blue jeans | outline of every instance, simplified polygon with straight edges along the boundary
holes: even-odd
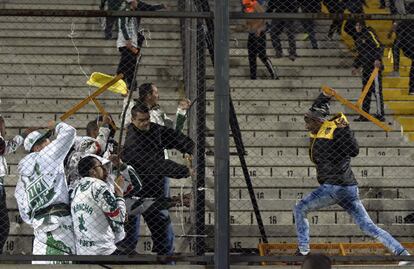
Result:
[[[310,239],[309,234],[309,223],[306,217],[308,212],[313,211],[332,205],[337,204],[347,211],[347,213],[351,215],[356,223],[364,233],[378,240],[387,247],[390,251],[396,255],[406,254],[405,248],[394,238],[387,232],[375,225],[369,216],[359,198],[359,193],[357,185],[349,186],[342,186],[336,185],[324,184],[309,194],[294,206],[294,212],[296,224],[296,228],[298,237],[298,247],[301,252],[306,252],[310,251],[309,243]]]
[[[160,255],[173,255],[174,249],[174,233],[168,210],[164,209],[162,210],[155,208],[151,208],[143,214],[144,220],[146,221],[147,225],[151,232],[151,236],[153,243],[153,251]],[[136,216],[129,216],[127,223],[125,223],[124,227],[126,235],[124,240],[116,245],[123,251],[122,254],[127,255],[134,254],[135,252],[136,246],[139,240],[139,233],[141,214]],[[164,180],[164,197],[170,197],[169,178],[165,177]]]

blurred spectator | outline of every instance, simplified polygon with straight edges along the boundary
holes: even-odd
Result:
[[[395,36],[392,47],[393,68],[393,72],[388,75],[391,77],[399,77],[400,55],[401,42],[400,37],[400,32],[401,27],[399,27],[399,23],[398,21],[394,21],[390,30],[387,36],[389,39],[392,38],[393,33],[395,33]],[[394,0],[390,0],[390,10],[392,14],[397,14],[401,15],[406,14],[405,8],[404,1]]]
[[[34,131],[29,134],[24,141],[24,149],[30,153],[19,162],[18,169],[20,176],[16,186],[15,194],[21,218],[28,224],[32,226],[34,230],[33,255],[48,255],[52,254],[56,255],[71,254],[75,254],[75,243],[73,231],[72,220],[70,214],[69,197],[68,190],[63,163],[65,158],[74,142],[76,134],[76,130],[71,126],[61,121],[55,128],[57,138],[52,142],[48,139],[51,135],[51,130],[45,133]],[[52,130],[54,123],[50,127]]]
[[[411,59],[411,65],[409,77],[410,77],[409,82],[409,87],[408,94],[414,95],[414,68],[413,64],[414,56],[414,22],[405,20],[400,22],[399,21],[398,29],[399,27],[399,32],[400,46],[405,56]],[[409,2],[411,3],[406,3],[405,8],[407,14],[414,14],[414,2]]]
[[[270,59],[267,55],[266,50],[266,25],[264,19],[257,19],[253,20],[246,20],[247,28],[249,33],[247,46],[248,50],[248,54],[250,75],[250,79],[257,79],[257,55],[266,67],[272,79],[278,79]],[[243,9],[245,13],[264,13],[264,9],[257,0],[243,0]]]
[[[142,198],[165,199],[164,195],[165,177],[176,178],[185,178],[191,176],[193,173],[192,169],[174,162],[165,158],[164,150],[174,148],[184,153],[191,154],[195,145],[191,139],[179,132],[161,125],[150,122],[150,116],[148,106],[138,101],[132,109],[131,114],[132,121],[128,128],[122,156],[124,161],[132,166],[138,173],[142,181],[142,190],[140,193]],[[153,251],[160,255],[172,255],[174,248],[173,242],[174,236],[171,221],[168,210],[155,204],[145,211],[142,215],[150,230],[153,243]],[[136,246],[137,239],[131,238],[126,238],[124,244],[129,246],[130,251],[134,251]]]
[[[144,35],[140,33],[140,17],[121,17],[119,20],[119,29],[117,43],[117,47],[121,54],[121,58],[117,70],[117,74],[123,73],[124,78],[129,90],[136,90],[134,89],[130,89],[132,82],[134,76],[137,58],[140,52],[143,42],[145,39]],[[133,11],[137,10],[142,11],[154,11],[166,8],[165,4],[155,5],[150,5],[138,0],[127,0],[130,5],[124,5],[123,10],[129,10]]]
[[[323,254],[310,254],[308,255],[307,255],[303,263],[301,268],[304,269],[331,269],[331,261],[329,257]]]
[[[156,4],[154,5],[148,4],[140,0],[131,0],[136,2],[136,6],[135,10],[140,11],[157,11],[163,9],[168,9],[168,6],[165,4]],[[140,29],[140,25],[141,17],[136,17],[137,24],[136,26],[138,30],[138,47],[141,48],[144,40],[145,40],[145,36],[142,33],[144,29]]]
[[[17,135],[11,140],[5,140],[6,130],[6,125],[3,117],[0,115],[0,254],[4,253],[3,252],[3,248],[8,236],[10,226],[8,213],[6,201],[6,192],[4,186],[4,182],[5,178],[8,173],[8,167],[6,159],[6,155],[10,154],[16,151],[23,143],[24,139],[32,130],[33,129],[26,129],[22,136]]]
[[[119,29],[117,41],[117,47],[121,55],[120,61],[117,70],[117,74],[123,73],[125,81],[129,90],[135,90],[131,88],[137,62],[137,57],[140,52],[140,46],[138,46],[138,23],[136,17],[120,17],[119,20]],[[123,10],[135,10],[137,6],[135,1],[132,1],[129,6],[124,4]]]
[[[120,10],[122,3],[126,0],[101,0],[100,9],[100,10],[104,10],[106,2],[107,2],[107,10],[110,11],[116,11]],[[108,40],[112,38],[112,32],[113,26],[116,21],[119,18],[115,17],[106,17],[105,24],[104,35],[105,33],[104,38]]]
[[[343,14],[345,9],[345,0],[323,0],[323,1],[327,8],[330,14]],[[341,29],[343,21],[344,20],[338,19],[334,19],[331,24],[328,33],[328,38],[331,39],[334,37],[334,34],[341,35]]]
[[[115,195],[111,192],[106,182],[108,177],[108,172],[104,165],[110,162],[96,155],[88,155],[81,159],[78,164],[78,173],[82,177],[74,191],[74,198],[71,203],[71,211],[75,234],[76,244],[76,255],[115,255],[119,253],[115,244],[124,238],[125,234],[123,225],[126,217],[126,209],[125,202],[123,198],[123,180],[122,176],[117,177],[114,190]]]
[[[321,1],[323,0],[299,0],[300,7],[302,12],[305,13],[321,13],[322,6],[321,5]],[[315,24],[314,20],[304,20],[303,19],[302,24],[306,32],[311,43],[312,48],[314,49],[318,49],[318,45],[315,32]]]
[[[352,14],[363,14],[364,12],[363,8],[364,4],[366,4],[365,0],[343,0],[345,9],[349,9],[347,10]],[[351,20],[347,20],[344,27],[344,31],[353,38],[354,42],[356,42],[356,38],[357,34],[355,26],[357,21],[353,19],[349,19]]]
[[[374,92],[376,101],[377,113],[373,116],[381,121],[385,121],[384,112],[384,108],[382,88],[382,62],[383,48],[373,29],[366,27],[363,21],[358,21],[355,26],[356,29],[355,40],[356,49],[358,54],[354,61],[352,74],[356,75],[362,66],[362,83],[364,87],[366,85],[375,67],[379,68],[378,74],[371,86],[363,102],[362,109],[369,114],[372,94]],[[369,121],[365,117],[361,116],[354,121]]]
[[[271,27],[270,32],[273,48],[275,49],[275,54],[277,58],[283,57],[282,44],[281,46],[280,35],[285,27],[288,38],[289,44],[289,59],[293,61],[297,58],[296,50],[295,31],[294,25],[294,21],[291,20],[287,21],[272,19]],[[268,7],[266,12],[285,13],[298,13],[298,5],[297,0],[268,0]]]
[[[386,5],[385,0],[379,0],[380,3],[379,8],[381,9],[385,9],[386,7]],[[394,0],[389,0],[392,1]]]
[[[161,108],[159,104],[159,92],[157,87],[152,83],[142,83],[139,88],[139,97],[140,101],[144,103],[149,107],[150,111],[150,121],[154,123],[174,129],[178,131],[182,131],[185,122],[187,118],[187,111],[190,107],[191,101],[185,98],[179,101],[176,114],[175,120],[172,120]]]

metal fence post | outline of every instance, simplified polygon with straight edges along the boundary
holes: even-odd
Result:
[[[230,235],[229,218],[229,0],[215,0],[215,27],[214,39],[215,57],[214,61],[215,87],[215,107],[214,111],[215,115],[215,137],[214,141],[215,145],[215,268],[220,269],[229,268],[229,239]]]

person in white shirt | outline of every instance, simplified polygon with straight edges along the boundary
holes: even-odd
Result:
[[[72,221],[70,216],[69,197],[63,162],[74,142],[76,134],[75,128],[61,121],[55,128],[56,138],[52,143],[49,139],[52,133],[51,131],[44,133],[37,131],[32,132],[24,139],[24,148],[29,154],[18,163],[19,179],[16,186],[15,195],[17,202],[20,215],[23,220],[34,228],[33,255],[52,255],[75,254],[75,246]]]
[[[4,119],[1,115],[0,117],[0,254],[2,254],[4,245],[7,239],[9,232],[10,225],[9,220],[6,199],[6,192],[4,186],[4,182],[5,178],[8,173],[8,167],[6,159],[6,156],[14,152],[22,145],[24,140],[23,136],[25,136],[30,133],[32,129],[26,129],[22,136],[17,134],[13,139],[9,140],[5,140],[6,131],[6,127]]]
[[[114,195],[110,190],[106,182],[108,178],[108,172],[105,165],[111,161],[95,155],[88,155],[81,159],[78,164],[78,173],[82,178],[73,193],[73,200],[71,204],[71,209],[76,241],[76,255],[114,255],[118,254],[116,244],[125,237],[124,227],[123,227],[126,216],[126,210],[125,201],[123,198],[123,176],[117,177],[114,184]]]

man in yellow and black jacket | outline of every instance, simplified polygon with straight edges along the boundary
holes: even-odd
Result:
[[[359,152],[359,146],[351,130],[347,119],[344,114],[340,113],[329,120],[325,120],[325,115],[321,114],[321,111],[327,111],[316,109],[317,105],[326,106],[329,101],[330,97],[321,94],[316,101],[316,106],[304,116],[307,128],[311,131],[310,135],[311,139],[311,145],[309,149],[310,160],[316,165],[319,184],[332,184],[344,186],[358,185],[350,165],[351,157],[356,157]]]
[[[381,121],[385,121],[384,112],[384,106],[382,88],[382,65],[381,61],[383,53],[383,48],[373,29],[366,27],[363,21],[361,21],[356,23],[355,43],[356,49],[358,54],[354,61],[352,74],[356,75],[362,66],[362,83],[364,87],[366,85],[375,67],[379,68],[379,72],[368,92],[363,102],[362,109],[369,114],[372,92],[375,95],[377,112],[374,116]],[[354,121],[369,121],[365,118],[361,116]]]
[[[298,246],[297,255],[308,255],[310,251],[309,223],[307,219],[307,213],[313,211],[336,204],[343,208],[353,218],[355,222],[365,234],[370,236],[376,239],[382,243],[395,255],[409,255],[406,249],[395,239],[387,232],[378,227],[371,219],[359,198],[359,192],[356,180],[351,168],[351,158],[357,156],[359,152],[359,147],[354,135],[349,126],[349,123],[344,114],[340,113],[331,119],[327,120],[329,113],[329,105],[330,97],[322,92],[315,101],[310,109],[305,115],[306,130],[310,131],[310,157],[312,161],[316,166],[317,175],[317,179],[320,185],[319,187],[307,195],[295,205],[294,210],[295,221],[298,238]]]

